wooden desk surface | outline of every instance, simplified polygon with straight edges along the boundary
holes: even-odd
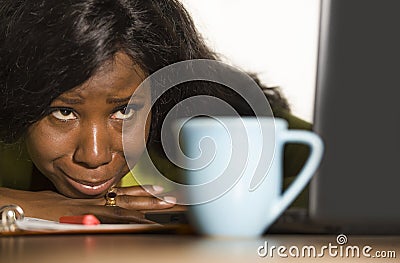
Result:
[[[189,235],[159,234],[114,234],[112,235],[65,235],[31,236],[0,237],[0,262],[5,263],[11,262],[16,263],[58,263],[71,262],[76,263],[85,262],[92,263],[155,262],[272,262],[389,262],[399,262],[400,254],[400,236],[348,236],[346,244],[339,246],[335,236],[327,235],[269,235],[253,239],[234,239],[212,238]],[[321,248],[330,244],[337,247],[336,252],[340,252],[339,248],[342,247],[344,256],[330,256],[327,247],[324,251],[324,255],[321,259],[307,256],[310,245],[317,249],[317,254],[321,252]],[[286,248],[287,259],[278,255],[277,249],[273,250],[273,258],[270,254],[265,257],[260,257],[257,251],[260,246],[265,246],[267,241],[269,250],[273,246],[282,246]],[[345,256],[346,247],[359,247],[361,257]],[[299,248],[300,254],[303,249],[306,256],[293,257],[289,255],[289,249],[295,255],[295,247]],[[383,253],[397,258],[373,258],[377,252]],[[361,254],[364,246],[369,246],[373,249],[368,251],[370,259]],[[349,249],[348,255],[351,255],[351,249]]]

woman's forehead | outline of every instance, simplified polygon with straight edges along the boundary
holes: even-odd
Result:
[[[94,77],[101,74],[106,74],[110,71],[114,71],[116,67],[119,69],[123,68],[127,70],[133,70],[137,71],[137,74],[143,78],[147,77],[146,76],[145,72],[141,68],[131,57],[124,52],[120,51],[120,52],[115,53],[111,60],[110,59],[106,61],[101,65],[98,68],[93,76]]]
[[[101,66],[91,78],[74,88],[63,93],[62,96],[82,96],[91,95],[95,91],[113,94],[113,93],[126,94],[124,95],[132,94],[141,83],[142,83],[146,76],[143,70],[128,56],[124,53],[116,53],[113,60],[108,61]]]

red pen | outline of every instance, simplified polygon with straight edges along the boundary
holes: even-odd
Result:
[[[96,225],[100,224],[100,222],[95,216],[91,214],[86,214],[88,215],[72,216],[63,216],[59,218],[59,222],[62,223],[73,224],[92,225]]]

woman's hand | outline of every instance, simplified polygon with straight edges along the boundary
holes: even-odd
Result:
[[[172,197],[167,197],[163,200],[153,197],[151,193],[158,194],[162,192],[161,187],[144,186],[149,192],[138,186],[124,188],[120,187],[116,188],[117,197],[116,198],[116,206],[110,207],[104,205],[106,200],[104,198],[82,199],[72,199],[51,191],[46,191],[34,192],[17,190],[4,188],[0,188],[0,206],[11,204],[15,204],[22,207],[26,216],[58,221],[61,216],[73,215],[92,214],[99,218],[102,223],[126,223],[130,222],[139,223],[152,223],[144,218],[144,214],[136,210],[148,210],[169,208],[173,207],[176,200]]]
[[[172,196],[164,196],[162,199],[154,197],[153,195],[158,195],[163,192],[163,188],[159,186],[146,185],[144,186],[120,187],[114,187],[114,191],[117,195],[116,200],[116,205],[127,209],[144,210],[148,210],[163,209],[170,208],[174,206],[176,202],[176,198]]]

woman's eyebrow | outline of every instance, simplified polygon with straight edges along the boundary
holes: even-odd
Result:
[[[78,104],[82,104],[83,102],[83,100],[79,98],[72,98],[60,97],[56,99],[59,100],[63,102],[64,103],[74,105]]]
[[[129,101],[131,98],[131,96],[124,98],[107,98],[106,103],[109,104],[116,104],[125,103],[129,102]]]

